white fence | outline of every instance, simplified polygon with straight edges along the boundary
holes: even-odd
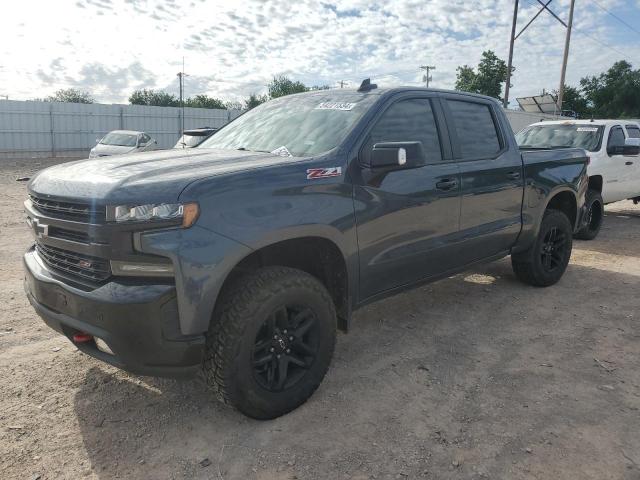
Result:
[[[564,119],[571,120],[571,117],[564,117],[556,115],[540,113],[531,113],[522,111],[505,109],[505,112],[514,133],[516,133],[528,126],[534,123],[546,120],[557,120]]]
[[[177,142],[182,128],[182,109],[178,107],[163,107],[132,105],[77,104],[72,103],[0,100],[0,159],[40,157],[84,157],[99,139],[111,130],[124,129],[144,131],[157,140],[160,148],[171,148]],[[207,126],[212,127],[221,127],[240,114],[240,111],[194,108],[184,108],[184,129]]]

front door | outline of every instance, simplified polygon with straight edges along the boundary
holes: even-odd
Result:
[[[400,98],[388,104],[368,132],[359,151],[358,164],[354,170],[354,200],[359,250],[361,299],[444,272],[455,266],[457,262],[453,249],[459,228],[460,199],[458,165],[452,162],[441,109],[437,97]],[[373,145],[385,142],[412,142],[421,141],[426,157],[425,164],[414,168],[381,169],[371,168],[370,161]]]
[[[497,255],[509,250],[516,240],[521,228],[521,214],[524,186],[522,161],[519,149],[507,144],[507,136],[501,130],[496,104],[491,101],[473,97],[462,99],[458,96],[444,100],[444,105],[452,141],[454,157],[459,161],[461,180],[461,206],[460,233],[464,241],[465,248],[461,252],[461,260],[467,263]]]

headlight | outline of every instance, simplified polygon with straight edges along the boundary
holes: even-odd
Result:
[[[180,204],[177,203],[173,204],[156,204],[108,206],[106,212],[107,220],[119,223],[128,222],[145,222],[175,220],[182,219],[182,227],[187,228],[193,225],[198,216],[199,211],[197,203],[190,203]]]

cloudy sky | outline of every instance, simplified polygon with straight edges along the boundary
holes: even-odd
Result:
[[[43,97],[61,88],[75,87],[90,91],[99,102],[124,103],[135,88],[155,88],[177,93],[177,74],[185,57],[186,96],[203,93],[229,100],[241,99],[251,93],[263,93],[271,77],[281,73],[310,85],[335,85],[342,79],[354,85],[367,76],[383,86],[421,84],[420,64],[436,65],[432,86],[452,89],[457,65],[478,63],[482,50],[491,49],[506,60],[514,0],[263,0],[33,0],[3,2],[0,17],[0,94],[16,100]],[[640,0],[577,0],[567,82],[576,85],[581,77],[599,73],[621,58],[640,68]],[[516,42],[512,98],[558,87],[565,29],[549,15],[544,12]],[[537,12],[537,0],[520,0],[519,29]],[[550,6],[562,19],[568,18],[569,0],[553,0]]]

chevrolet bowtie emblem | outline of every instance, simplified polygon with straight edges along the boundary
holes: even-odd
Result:
[[[33,219],[27,218],[27,222],[32,229],[36,238],[42,238],[48,236],[49,225],[40,223],[37,219]]]

